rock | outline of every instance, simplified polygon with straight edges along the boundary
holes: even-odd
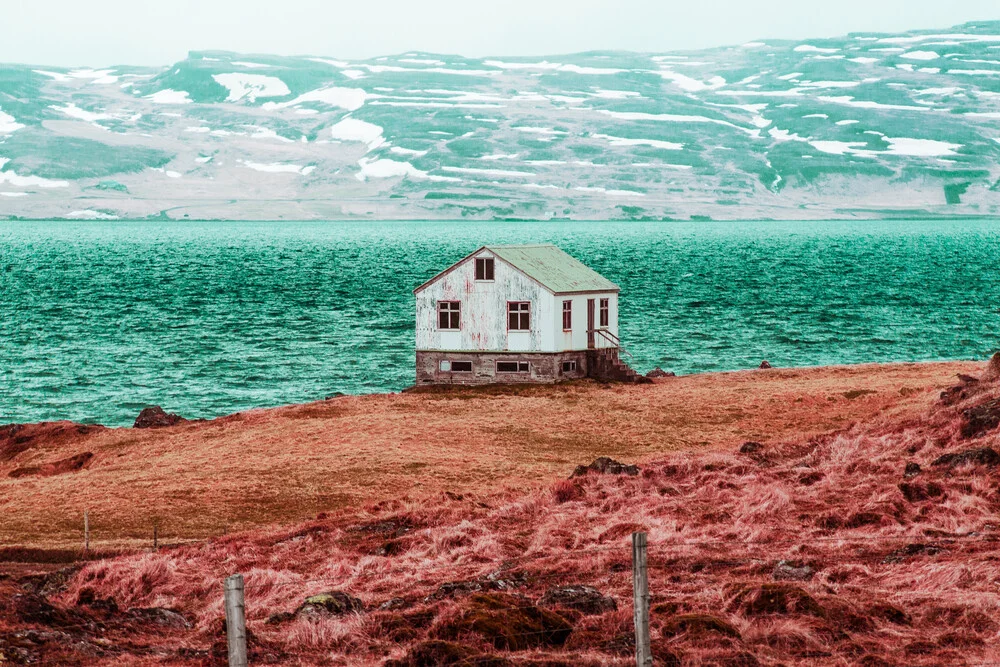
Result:
[[[963,438],[972,438],[994,429],[1000,425],[1000,399],[994,399],[983,404],[966,409],[962,411],[964,421],[960,433]]]
[[[93,459],[94,455],[92,452],[86,452],[48,464],[36,466],[28,466],[17,468],[11,471],[8,476],[12,478],[16,478],[28,476],[37,476],[44,477],[57,475],[77,471],[83,468]]]
[[[350,613],[361,613],[364,609],[364,605],[360,599],[340,591],[330,591],[308,597],[296,611],[296,616],[302,618],[309,618],[327,616],[338,616]]]
[[[739,448],[739,453],[744,454],[752,454],[759,453],[763,448],[763,444],[759,443],[760,442],[747,441]]]
[[[704,634],[713,633],[736,638],[740,637],[739,631],[728,621],[713,615],[701,613],[693,613],[674,616],[666,621],[661,631],[662,635],[666,637],[673,637],[684,633],[697,634]]]
[[[937,498],[944,496],[945,491],[940,485],[934,482],[929,482],[925,484],[921,484],[918,482],[909,483],[903,482],[897,486],[907,501],[912,503],[927,500],[932,497]]]
[[[672,372],[665,371],[661,368],[657,366],[657,367],[647,373],[645,377],[652,379],[657,378],[676,377],[676,373]]]
[[[761,369],[770,369],[774,367],[766,360],[764,360],[764,362],[763,360],[758,368]]]
[[[886,556],[881,563],[886,564],[895,564],[903,562],[911,558],[919,556],[930,556],[947,551],[934,545],[914,543],[895,550]]]
[[[388,611],[401,609],[410,605],[404,598],[398,597],[393,597],[379,605],[377,609],[381,611]]]
[[[278,612],[270,615],[265,622],[268,625],[279,625],[297,618],[295,613],[285,611],[287,612]]]
[[[157,607],[150,608],[133,608],[128,610],[127,614],[135,619],[145,623],[149,623],[163,627],[182,629],[188,629],[192,627],[191,623],[179,612],[173,609]]]
[[[777,563],[772,573],[772,577],[776,580],[783,581],[806,581],[811,580],[815,572],[813,568],[807,565],[799,567],[794,566],[786,561],[782,560]]]
[[[600,457],[587,466],[577,466],[570,478],[584,476],[592,472],[602,474],[622,475],[639,475],[639,468],[635,465],[624,464],[608,457]]]
[[[913,462],[908,462],[905,467],[904,472],[904,478],[909,479],[914,477],[920,474],[921,470],[921,466],[917,463]]]
[[[794,614],[822,617],[826,614],[822,606],[803,589],[783,583],[768,583],[757,586],[751,586],[738,591],[729,604],[730,610],[737,610],[745,616],[750,617],[765,615],[787,615]]]
[[[992,468],[1000,464],[1000,455],[996,451],[989,447],[985,447],[966,450],[965,451],[946,454],[939,457],[932,462],[932,466],[938,467],[945,466],[952,468],[964,465],[980,465]]]
[[[996,352],[990,359],[984,372],[979,378],[981,382],[993,382],[1000,379],[1000,352]]]
[[[473,648],[459,643],[439,640],[428,640],[413,646],[403,658],[387,660],[382,667],[412,667],[455,666],[508,667],[511,663],[506,658],[482,653]]]
[[[173,426],[182,423],[187,422],[188,420],[175,414],[166,413],[160,406],[151,406],[142,410],[134,422],[133,428],[157,428]]]
[[[524,597],[507,594],[492,593],[474,595],[466,609],[458,616],[439,625],[436,631],[438,638],[450,641],[458,641],[470,634],[476,634],[499,650],[520,651],[546,647],[563,646],[573,629],[567,620],[555,612],[537,607]]]
[[[963,385],[973,385],[979,383],[979,379],[971,376],[959,373],[957,377]]]
[[[540,599],[538,603],[540,606],[573,609],[587,615],[599,615],[611,611],[617,611],[617,605],[614,599],[604,595],[599,591],[591,587],[583,585],[553,588],[547,591]]]

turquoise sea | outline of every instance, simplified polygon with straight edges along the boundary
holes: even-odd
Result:
[[[984,358],[1000,347],[1000,221],[937,221],[735,222],[524,222],[496,223],[446,222],[0,222],[0,423],[63,419],[118,425],[130,424],[145,405],[157,404],[188,417],[211,417],[249,408],[315,400],[331,394],[399,391],[413,382],[413,287],[484,243],[553,242],[621,285],[621,336],[641,372],[657,366],[683,373],[750,368],[767,359],[777,366],[890,361]]]

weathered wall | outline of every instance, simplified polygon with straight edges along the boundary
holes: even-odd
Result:
[[[587,351],[577,351],[549,353],[481,352],[450,352],[417,350],[416,355],[416,384],[461,384],[466,385],[508,383],[547,383],[587,377]],[[496,363],[498,361],[529,361],[530,373],[496,373]],[[470,361],[473,365],[473,372],[448,372],[439,370],[441,360],[456,361]],[[572,360],[577,362],[577,371],[562,372],[562,362]]]
[[[421,350],[481,350],[556,351],[556,330],[553,325],[553,295],[537,283],[499,259],[495,259],[495,280],[491,282],[475,281],[475,258],[469,258],[438,280],[416,294],[416,349]],[[440,331],[437,326],[437,301],[462,301],[462,324],[460,332]],[[527,332],[507,332],[507,301],[531,301],[531,330]],[[492,257],[492,253],[484,250],[476,257]]]
[[[600,293],[561,295],[555,295],[555,315],[553,325],[556,331],[556,349],[561,350],[576,350],[587,349],[587,301],[591,298],[595,300],[595,313],[594,320],[595,328],[600,328],[600,299],[609,298],[609,324],[607,328],[614,335],[618,336],[618,293]],[[562,329],[562,308],[565,300],[572,300],[572,330],[567,332]],[[595,335],[595,347],[611,347],[610,343],[599,335]]]

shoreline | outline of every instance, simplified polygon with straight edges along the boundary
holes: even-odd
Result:
[[[243,530],[298,522],[322,514],[386,501],[489,489],[530,489],[566,478],[576,466],[606,455],[632,464],[650,461],[676,452],[728,451],[749,440],[771,443],[803,440],[885,414],[919,412],[955,381],[956,373],[978,374],[983,362],[931,362],[740,371],[666,378],[649,385],[601,385],[590,381],[558,385],[526,385],[350,396],[274,408],[259,408],[212,419],[150,429],[92,427],[82,434],[65,422],[26,425],[20,452],[0,458],[0,489],[10,521],[0,528],[0,543],[35,548],[69,548],[81,544],[83,510],[89,510],[92,548],[150,546],[154,523],[163,542],[200,540]],[[91,454],[80,467],[63,471],[58,464]],[[15,440],[0,438],[0,451]],[[34,471],[12,477],[14,469]]]

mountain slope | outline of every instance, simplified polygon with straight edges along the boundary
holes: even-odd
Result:
[[[893,35],[858,34],[829,40],[755,42],[736,47],[662,54],[598,52],[543,58],[472,58],[418,53],[350,62],[325,58],[196,53],[168,68],[51,69],[9,64],[0,69],[0,215],[7,217],[345,218],[635,217],[804,218],[906,214],[989,215],[1000,211],[1000,21]]]

